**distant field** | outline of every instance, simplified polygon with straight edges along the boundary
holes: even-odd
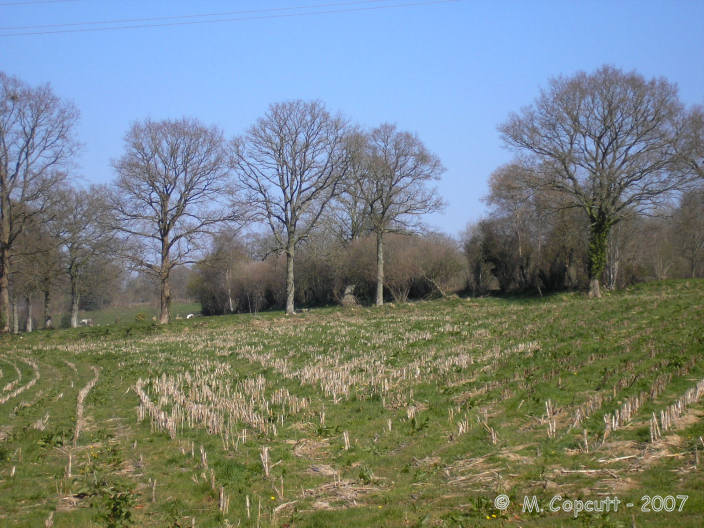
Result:
[[[493,526],[701,527],[704,501],[704,280],[653,283],[591,301],[579,294],[556,295],[542,299],[449,299],[375,308],[313,310],[290,318],[278,313],[181,320],[162,328],[146,322],[116,325],[4,337],[0,342],[0,526],[49,526],[244,527]],[[564,512],[608,497],[621,500],[618,512]]]
[[[92,319],[95,325],[109,325],[129,323],[135,322],[139,319],[150,320],[154,317],[158,317],[158,307],[148,304],[141,305],[121,306],[111,307],[94,311],[81,311],[79,315],[79,319]],[[173,317],[184,317],[190,313],[199,313],[201,309],[200,303],[172,303],[171,312]]]

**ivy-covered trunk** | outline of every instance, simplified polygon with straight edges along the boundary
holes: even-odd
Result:
[[[589,255],[589,297],[597,298],[601,298],[600,283],[601,277],[604,271],[607,261],[608,239],[610,229],[612,224],[602,212],[596,218],[592,219],[590,226]]]

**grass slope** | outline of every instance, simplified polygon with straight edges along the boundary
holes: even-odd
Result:
[[[179,321],[162,328],[146,323],[38,333],[19,337],[5,336],[0,343],[0,526],[255,526],[682,526],[700,526],[704,503],[704,382],[704,280],[652,283],[594,301],[570,293],[541,299],[450,299],[376,308],[314,310],[291,318],[271,313]],[[617,497],[623,502],[618,512],[547,512],[548,501],[558,493],[566,500]],[[545,511],[523,512],[523,499],[534,495]],[[494,498],[503,492],[511,501],[505,512],[494,508]]]

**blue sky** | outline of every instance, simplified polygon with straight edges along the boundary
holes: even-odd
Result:
[[[677,84],[684,104],[704,104],[704,1],[612,1],[497,2],[479,1],[434,2],[394,0],[363,2],[327,0],[263,1],[52,0],[0,0],[0,70],[34,84],[50,82],[56,94],[73,101],[82,113],[78,134],[84,146],[74,173],[85,182],[109,182],[114,176],[109,161],[122,155],[122,138],[132,122],[146,118],[159,119],[189,116],[220,126],[228,137],[241,133],[274,102],[292,99],[319,99],[362,126],[373,127],[386,120],[415,133],[441,158],[447,170],[438,188],[448,205],[445,212],[426,219],[434,227],[454,235],[486,213],[481,198],[486,194],[488,176],[512,155],[503,148],[495,127],[511,113],[530,103],[551,77],[610,64],[626,70],[636,70],[647,77],[662,76]],[[21,31],[6,28],[123,19],[191,15],[243,10],[255,13],[218,17],[246,19],[226,22],[120,30],[16,36],[2,36]],[[262,11],[268,9],[326,5],[316,9],[341,12],[279,17],[271,15],[304,11]]]

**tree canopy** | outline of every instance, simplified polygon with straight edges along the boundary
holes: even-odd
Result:
[[[526,183],[529,187],[559,193],[563,199],[558,202],[560,207],[577,207],[585,211],[590,223],[589,239],[591,294],[599,297],[599,279],[604,269],[608,236],[611,227],[629,214],[649,212],[682,184],[676,170],[677,157],[678,121],[683,111],[675,85],[664,79],[647,80],[636,72],[625,72],[610,66],[603,66],[591,74],[580,72],[570,77],[559,77],[551,80],[532,105],[511,116],[498,127],[504,142],[521,156],[520,162],[525,166]]]
[[[191,262],[193,251],[199,247],[199,236],[218,223],[235,218],[234,212],[222,201],[230,189],[222,132],[215,127],[207,127],[195,119],[150,121],[135,123],[125,137],[125,154],[113,164],[118,174],[112,199],[116,228],[136,243],[130,246],[128,257],[134,264],[158,277],[161,286],[160,323],[168,322],[171,297],[169,276],[173,267]]]

